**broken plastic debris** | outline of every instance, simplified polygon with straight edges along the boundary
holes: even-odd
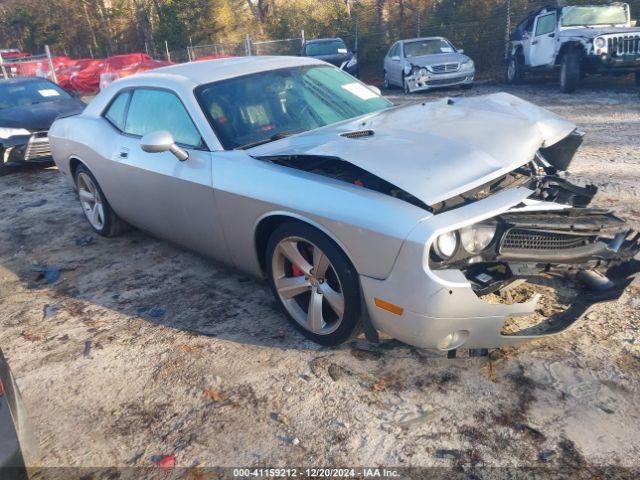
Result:
[[[176,461],[175,457],[171,455],[167,455],[167,456],[162,457],[157,463],[160,468],[167,469],[171,469],[175,467]]]
[[[75,245],[83,247],[93,243],[93,237],[90,235],[86,235],[84,236],[76,239],[75,241]]]

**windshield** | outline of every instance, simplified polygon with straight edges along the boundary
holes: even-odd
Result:
[[[429,40],[424,40],[409,42],[404,44],[404,52],[405,58],[419,57],[420,56],[445,53],[450,53],[454,52],[454,49],[448,41],[441,39],[427,39]]]
[[[308,43],[305,48],[307,56],[320,56],[342,54],[346,54],[348,50],[345,44],[342,40],[338,39],[336,40]]]
[[[0,82],[0,109],[28,106],[34,104],[53,101],[63,99],[69,99],[70,95],[55,84],[45,80],[28,80],[26,81],[17,83],[11,82]]]
[[[627,23],[627,10],[625,5],[601,5],[597,6],[573,6],[563,8],[561,22],[562,26],[577,26],[600,25],[610,25],[623,24]]]
[[[349,75],[332,66],[306,66],[268,71],[202,85],[196,89],[196,95],[204,112],[225,149],[248,148],[256,144],[278,139],[290,134],[303,132],[387,108],[392,104]]]

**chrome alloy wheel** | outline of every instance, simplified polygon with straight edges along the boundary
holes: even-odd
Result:
[[[81,205],[85,215],[90,224],[97,230],[101,230],[104,228],[105,220],[105,216],[103,202],[98,189],[89,175],[83,172],[78,174],[77,181],[78,192]]]
[[[342,286],[335,270],[328,257],[315,245],[307,240],[297,237],[286,237],[277,244],[272,259],[273,282],[278,295],[290,315],[305,329],[315,334],[322,335],[327,335],[335,331],[341,324],[344,316],[345,302]]]

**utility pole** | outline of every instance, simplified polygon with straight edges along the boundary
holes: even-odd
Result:
[[[57,76],[55,70],[50,50],[49,45],[45,45],[45,52],[47,57],[48,63],[50,69],[52,81],[57,84],[58,82]]]
[[[170,63],[171,59],[170,52],[169,53],[168,43],[166,39],[165,42],[165,46],[167,59]]]

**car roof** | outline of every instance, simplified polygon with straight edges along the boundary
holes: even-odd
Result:
[[[325,42],[336,41],[338,40],[343,41],[340,37],[333,37],[331,38],[321,38],[317,39],[305,40],[305,43],[309,44],[314,43],[321,43]]]
[[[445,37],[437,36],[432,36],[428,37],[420,37],[405,39],[399,40],[404,43],[408,43],[417,41],[432,40],[446,40],[446,38]]]
[[[138,78],[151,76],[178,77],[183,80],[187,79],[196,84],[202,84],[235,77],[245,75],[283,68],[312,65],[324,64],[325,62],[309,57],[277,56],[248,56],[244,57],[235,57],[191,62],[163,67],[136,75]]]

